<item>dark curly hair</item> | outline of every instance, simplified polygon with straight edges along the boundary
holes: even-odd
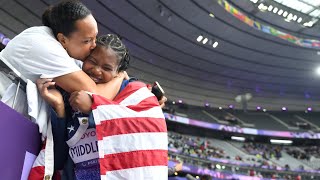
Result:
[[[73,32],[77,30],[75,26],[75,22],[78,20],[84,19],[85,18],[89,15],[91,15],[91,11],[83,4],[80,1],[76,0],[66,0],[68,1],[63,1],[56,5],[48,7],[42,16],[42,24],[51,28],[55,37],[57,37],[58,32],[64,34],[62,35],[68,36]]]
[[[113,34],[106,34],[108,35],[103,35],[97,38],[96,45],[98,46],[102,46],[108,48],[110,48],[117,54],[119,66],[118,67],[118,72],[124,71],[128,69],[130,60],[130,56],[127,48],[126,47],[117,35]]]

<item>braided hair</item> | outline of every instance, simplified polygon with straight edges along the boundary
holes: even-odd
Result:
[[[119,62],[118,69],[117,71],[119,72],[127,70],[128,66],[129,66],[130,58],[128,50],[126,47],[117,35],[113,34],[106,34],[108,35],[103,35],[97,38],[96,45],[98,46],[102,46],[107,48],[111,48],[116,54]]]
[[[75,24],[77,20],[80,20],[85,18],[89,15],[91,15],[91,11],[83,4],[78,0],[66,0],[68,1],[63,1],[57,5],[48,7],[42,16],[42,25],[47,26],[52,29],[54,35],[56,38],[58,33],[62,33],[63,35],[68,36],[73,32],[77,30]]]

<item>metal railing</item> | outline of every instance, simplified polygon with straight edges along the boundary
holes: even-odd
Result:
[[[24,91],[25,93],[26,89],[26,78],[22,76],[20,72],[15,69],[10,63],[4,60],[0,59],[0,72],[1,72],[10,80],[17,85],[13,102],[10,107],[14,109],[16,102],[17,97],[20,90]],[[2,83],[1,80],[0,83]]]

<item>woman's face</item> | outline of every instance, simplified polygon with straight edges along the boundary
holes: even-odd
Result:
[[[65,39],[64,43],[62,43],[63,46],[67,51],[70,56],[76,59],[83,61],[91,52],[95,47],[96,45],[95,43],[97,34],[98,32],[97,23],[93,16],[91,15],[90,15],[85,18],[80,20],[77,20],[75,24],[77,30],[71,33],[68,37],[64,37]]]
[[[85,73],[97,84],[102,83],[106,83],[113,79],[117,74],[117,73],[119,62],[118,62],[116,53],[110,48],[103,47],[101,46],[97,46],[87,58],[84,62],[82,68]]]

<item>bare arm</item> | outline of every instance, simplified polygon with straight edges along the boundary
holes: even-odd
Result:
[[[55,82],[51,82],[51,79],[38,79],[36,83],[41,96],[55,111],[56,112],[58,117],[60,118],[64,118],[65,116],[65,110],[63,98],[60,92],[56,89],[55,88]]]
[[[54,78],[54,80],[58,86],[59,86],[66,91],[70,93],[82,90],[87,91],[101,95],[108,99],[113,99],[117,94],[120,89],[124,76],[123,74],[118,74],[120,75],[116,78],[115,78],[107,83],[103,84],[97,84],[86,74],[82,71],[79,71],[61,76]]]

